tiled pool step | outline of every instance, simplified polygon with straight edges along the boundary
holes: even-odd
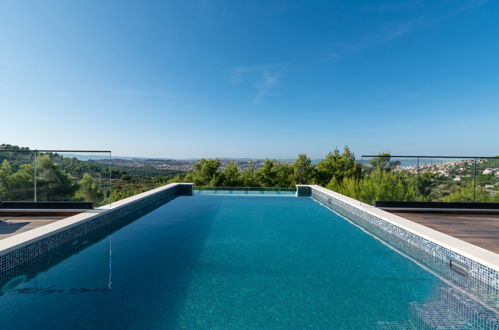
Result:
[[[440,301],[432,302],[419,302],[411,303],[409,311],[411,321],[416,329],[476,329],[499,330],[499,320],[496,314],[483,306],[458,290],[451,287],[443,287],[440,292]]]
[[[441,301],[435,302],[415,302],[410,304],[409,312],[410,320],[416,329],[432,330],[435,329],[476,329],[470,324],[469,324],[454,311]]]
[[[454,311],[462,318],[473,325],[478,329],[490,329],[499,330],[499,315],[481,305],[481,304],[477,302],[453,287],[445,287],[441,289],[441,299],[443,303]]]
[[[380,330],[416,330],[416,329],[409,320],[399,320],[395,321],[379,321],[377,324],[377,329]]]
[[[377,323],[377,329],[382,330],[403,329],[401,330],[428,329],[471,329],[494,330],[499,330],[499,316],[493,311],[485,307],[462,292],[454,287],[447,286],[440,289],[440,300],[428,302],[415,302],[410,304],[409,311],[409,320],[381,321]]]

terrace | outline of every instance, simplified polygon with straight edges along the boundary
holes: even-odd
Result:
[[[499,195],[499,157],[434,156],[393,156],[385,157],[378,155],[362,155],[361,162],[364,166],[363,172],[373,171],[373,166],[379,165],[407,177],[407,183],[412,181],[413,185],[406,185],[403,197],[386,194],[376,201],[364,201],[378,208],[493,252],[499,253]]]
[[[0,240],[43,226],[68,217],[63,215],[55,216],[10,216],[0,215]]]
[[[389,211],[394,214],[454,237],[485,249],[499,254],[499,211],[495,213],[488,213],[460,212],[410,212],[399,210],[400,211]]]

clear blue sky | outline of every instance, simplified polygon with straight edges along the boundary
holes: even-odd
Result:
[[[499,155],[499,0],[308,1],[208,1],[0,1],[0,142],[39,148],[111,149],[115,155],[186,158],[191,157],[250,157],[289,158],[303,152],[316,159],[337,146],[349,145],[356,155],[386,151],[398,154],[442,154]]]

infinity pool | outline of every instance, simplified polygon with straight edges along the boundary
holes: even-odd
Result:
[[[409,303],[433,300],[442,282],[433,275],[311,199],[269,196],[234,196],[197,194],[192,197],[182,196],[101,237],[77,240],[51,260],[45,260],[34,273],[31,265],[2,284],[0,300],[0,329],[86,329],[90,328],[129,329],[360,329],[375,328],[384,322],[402,322],[409,320]]]

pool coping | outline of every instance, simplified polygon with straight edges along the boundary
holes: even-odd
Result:
[[[354,199],[317,185],[303,185],[321,192],[374,216],[434,243],[439,245],[447,249],[479,263],[499,272],[499,254],[493,252],[464,241],[449,235],[430,228],[407,219]]]
[[[144,202],[159,194],[167,192],[171,190],[177,196],[181,194],[183,189],[192,191],[193,184],[187,183],[171,183],[115,202],[68,217],[40,227],[8,237],[4,239],[0,240],[0,258],[31,244],[38,242],[44,239],[69,230],[72,228],[99,218],[104,215],[109,215],[139,202]],[[2,265],[0,265],[0,274],[2,271]],[[20,259],[18,263],[23,263]]]

